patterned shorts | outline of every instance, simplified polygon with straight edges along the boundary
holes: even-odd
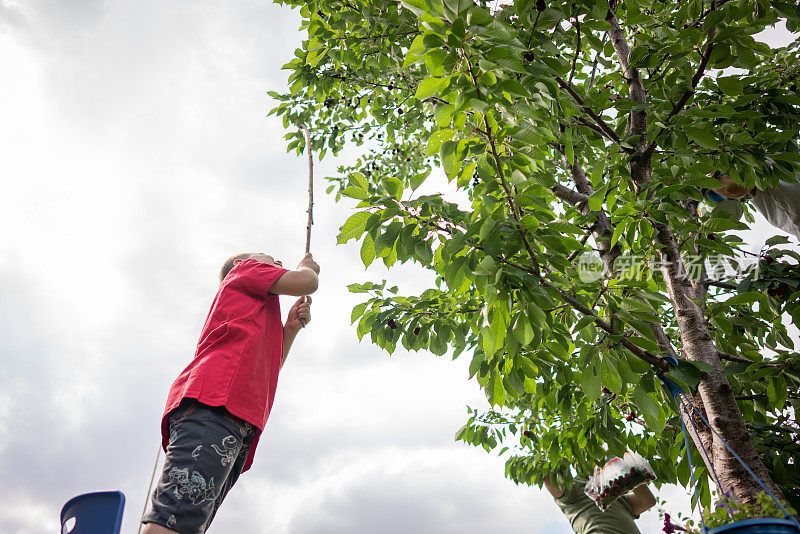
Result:
[[[162,474],[151,500],[151,509],[143,519],[143,523],[155,523],[184,534],[203,534],[213,519],[223,499],[240,475],[254,437],[254,426],[232,415],[221,407],[212,407],[193,401],[186,401],[169,414],[169,440]]]

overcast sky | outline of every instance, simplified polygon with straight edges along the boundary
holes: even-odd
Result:
[[[118,488],[128,496],[123,531],[136,532],[159,440],[159,422],[170,383],[191,358],[216,287],[220,263],[234,252],[264,250],[292,266],[302,255],[305,234],[306,162],[285,152],[281,121],[265,114],[272,104],[265,91],[284,91],[286,74],[280,70],[301,40],[298,14],[265,1],[0,0],[0,179],[0,373],[0,534],[40,534],[56,531],[60,506],[75,493]],[[210,533],[482,533],[487,532],[568,533],[570,528],[550,498],[537,488],[518,487],[504,478],[502,460],[452,440],[466,417],[466,406],[487,406],[475,382],[467,380],[467,361],[399,351],[392,358],[358,339],[349,323],[350,308],[358,301],[346,292],[347,283],[387,277],[409,292],[424,286],[429,277],[409,264],[389,273],[376,265],[365,273],[355,246],[335,246],[335,234],[353,206],[333,203],[318,181],[312,250],[322,267],[321,288],[314,297],[312,324],[298,338],[281,376],[276,402],[252,469],[240,479],[211,528]],[[688,509],[687,495],[676,489],[662,491],[673,511]],[[657,515],[652,511],[639,520],[644,533],[660,532]],[[335,160],[317,165],[317,177],[334,174]]]

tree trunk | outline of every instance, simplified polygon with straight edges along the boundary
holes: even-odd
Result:
[[[688,360],[706,363],[714,369],[702,379],[698,388],[698,396],[703,405],[698,408],[704,411],[707,419],[718,435],[711,435],[710,446],[702,456],[710,472],[715,471],[719,479],[721,492],[732,491],[736,497],[749,501],[762,489],[758,483],[724,446],[723,438],[731,447],[778,498],[784,497],[770,477],[753,444],[727,378],[723,374],[720,360],[708,329],[702,309],[689,299],[702,299],[701,295],[696,295],[693,287],[687,276],[677,245],[668,227],[664,225],[656,225],[658,241],[664,246],[661,250],[661,269],[673,305],[681,336],[683,354]]]

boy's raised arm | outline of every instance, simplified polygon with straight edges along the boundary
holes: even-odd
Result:
[[[277,281],[272,284],[269,291],[274,294],[298,296],[305,296],[315,292],[318,287],[318,274],[320,269],[318,264],[313,260],[312,255],[308,252],[298,265],[296,270],[291,270],[283,274]]]

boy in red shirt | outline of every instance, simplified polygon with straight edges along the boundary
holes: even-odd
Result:
[[[269,255],[260,252],[236,255],[226,261],[220,274],[220,286],[202,331],[194,359],[180,374],[171,387],[162,421],[162,442],[166,455],[162,475],[152,497],[151,509],[143,519],[143,534],[200,534],[206,531],[222,501],[240,474],[250,467],[257,444],[272,407],[279,371],[298,332],[310,319],[310,294],[317,290],[319,267],[307,253],[295,270],[287,270]],[[282,325],[278,298],[280,294],[300,296],[289,311],[286,324]]]

